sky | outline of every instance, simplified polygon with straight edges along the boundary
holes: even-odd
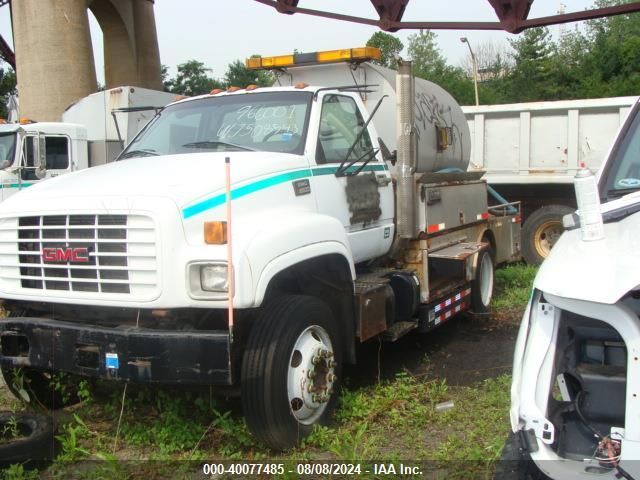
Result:
[[[202,62],[211,70],[210,74],[217,79],[223,77],[229,63],[256,54],[267,56],[291,53],[295,49],[301,52],[308,52],[364,46],[369,38],[378,30],[374,27],[298,14],[284,16],[274,9],[251,0],[155,0],[155,14],[162,64],[169,66],[170,76],[174,75],[178,64],[194,59]],[[448,20],[496,21],[495,13],[487,0],[411,0],[403,17],[403,21]],[[468,54],[468,46],[460,42],[460,37],[466,36],[473,47],[488,41],[507,44],[507,38],[517,38],[504,32],[456,31],[438,31],[438,45],[449,64],[459,66]],[[377,14],[369,0],[300,0],[298,5],[305,8],[323,10],[377,19]],[[569,12],[591,8],[595,0],[534,0],[529,19],[556,14],[563,7]],[[91,29],[98,80],[104,83],[101,30],[90,14]],[[0,34],[12,45],[9,7],[2,7],[0,11]],[[402,30],[396,33],[406,46],[411,30]],[[556,35],[561,27],[553,26],[550,31]]]

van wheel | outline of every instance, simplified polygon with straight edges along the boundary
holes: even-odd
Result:
[[[17,368],[2,366],[0,369],[5,382],[8,388],[14,396],[26,404],[38,407],[44,407],[49,410],[57,410],[79,402],[77,391],[78,378],[70,374],[65,374],[54,380],[54,375],[49,372],[42,371],[27,367]],[[57,389],[52,385],[54,381],[59,384]]]
[[[494,289],[495,271],[493,256],[493,252],[490,247],[479,252],[477,262],[475,278],[471,283],[471,307],[474,313],[485,313],[489,312]]]
[[[337,325],[329,308],[324,302],[313,297],[294,295],[287,295],[276,298],[265,307],[251,330],[243,358],[241,376],[242,400],[244,414],[248,426],[254,436],[271,448],[281,450],[294,447],[311,432],[314,425],[327,423],[335,404],[341,371],[342,351]]]
[[[562,219],[564,215],[574,212],[573,208],[563,205],[549,205],[538,209],[529,216],[523,225],[521,233],[522,243],[522,255],[527,263],[533,265],[540,265],[549,254],[553,246],[562,234],[564,230],[562,223]]]

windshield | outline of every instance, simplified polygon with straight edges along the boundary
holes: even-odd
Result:
[[[120,155],[119,159],[146,156],[182,154],[204,152],[261,151],[303,154],[308,121],[308,115],[312,94],[308,92],[296,92],[286,91],[229,95],[179,103],[168,107],[158,114],[152,122],[144,129]]]
[[[640,190],[640,114],[639,112],[640,104],[636,104],[630,115],[630,122],[628,128],[622,132],[621,139],[614,148],[610,159],[604,169],[600,183],[600,194],[602,199],[606,201]]]
[[[15,150],[16,140],[17,134],[14,132],[8,133],[0,134],[0,165],[4,168],[13,164],[15,156]],[[4,164],[6,160],[8,163]]]

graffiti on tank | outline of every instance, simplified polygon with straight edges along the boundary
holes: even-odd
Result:
[[[452,143],[450,148],[452,149],[452,156],[458,154],[460,158],[463,158],[461,133],[459,128],[453,119],[452,108],[449,106],[444,106],[439,103],[436,95],[421,92],[416,94],[415,113],[415,124],[417,141],[420,142],[420,135],[427,130],[427,128],[432,126],[447,127],[451,128],[452,134]]]

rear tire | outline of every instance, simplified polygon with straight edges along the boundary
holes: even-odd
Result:
[[[336,402],[342,359],[342,346],[337,325],[329,307],[318,298],[295,295],[287,295],[276,298],[265,306],[251,331],[243,357],[241,379],[243,410],[247,424],[253,435],[272,449],[281,450],[294,447],[312,431],[314,425],[327,423]]]
[[[478,252],[478,256],[475,277],[471,284],[471,308],[474,313],[488,313],[490,309],[490,305],[493,295],[495,280],[495,275],[494,256],[491,247]]]
[[[540,265],[549,254],[553,246],[562,234],[564,230],[562,223],[562,219],[564,215],[574,212],[573,208],[563,205],[549,205],[538,209],[529,216],[523,225],[521,234],[522,242],[522,255],[527,263],[533,265]]]

